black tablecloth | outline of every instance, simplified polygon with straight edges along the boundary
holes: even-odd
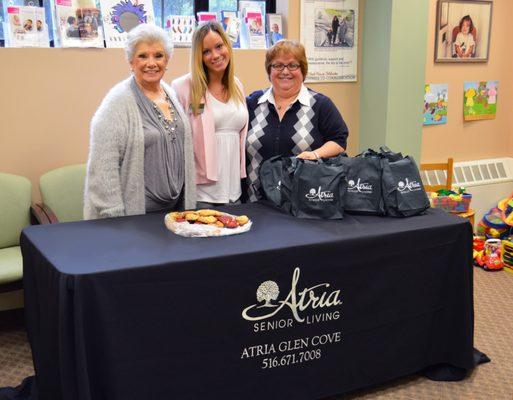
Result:
[[[348,215],[343,221],[299,220],[257,203],[229,208],[232,213],[249,215],[253,222],[251,231],[241,235],[213,238],[182,238],[165,229],[162,214],[29,227],[23,231],[21,242],[24,261],[25,306],[29,339],[32,348],[40,399],[243,399],[315,399],[375,384],[443,363],[466,370],[473,367],[472,233],[469,222],[434,209],[414,218],[400,219]]]

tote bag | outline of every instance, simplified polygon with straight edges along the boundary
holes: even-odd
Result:
[[[274,205],[281,208],[282,202],[281,188],[283,172],[283,160],[281,156],[275,156],[264,161],[260,167],[259,176],[262,190],[266,199],[270,201]]]
[[[286,177],[283,181],[285,188],[284,193],[290,197],[291,215],[302,218],[337,219],[343,218],[347,186],[346,177],[348,168],[341,161],[342,156],[332,158],[315,160],[305,160],[294,158],[286,163]]]
[[[380,157],[370,154],[367,156],[362,155],[352,158],[344,158],[340,161],[348,167],[347,176],[347,195],[345,203],[345,211],[349,213],[369,215],[385,215],[385,210],[382,192],[382,169]]]
[[[419,171],[415,162],[411,157],[407,156],[396,161],[390,161],[386,157],[381,160],[383,172],[382,175],[382,185],[383,197],[387,214],[394,217],[407,217],[419,214],[430,207],[429,200],[422,183]]]

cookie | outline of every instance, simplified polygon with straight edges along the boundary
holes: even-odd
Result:
[[[242,226],[249,222],[249,218],[245,215],[240,215],[242,216],[238,216],[235,218],[237,222],[240,226]]]
[[[170,215],[170,217],[176,220],[177,219],[182,219],[184,217],[183,212],[171,212]]]
[[[185,212],[185,219],[190,222],[194,222],[196,221],[200,218],[199,215],[194,212]]]
[[[196,220],[199,222],[206,224],[215,224],[217,221],[216,217],[212,216],[198,216],[200,217]]]
[[[215,216],[220,215],[220,212],[216,210],[206,209],[202,209],[204,210],[199,210],[198,213],[199,215],[204,217]]]

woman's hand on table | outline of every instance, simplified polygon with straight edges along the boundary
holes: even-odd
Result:
[[[308,160],[316,160],[319,158],[320,158],[317,152],[315,151],[305,151],[296,156],[298,157],[297,158]]]

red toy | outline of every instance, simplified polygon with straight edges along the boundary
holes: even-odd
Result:
[[[482,269],[493,271],[501,270],[503,267],[503,263],[501,259],[501,239],[489,239],[485,241],[481,238],[475,236],[473,243],[474,253],[473,251],[474,265],[477,266],[484,268]]]

